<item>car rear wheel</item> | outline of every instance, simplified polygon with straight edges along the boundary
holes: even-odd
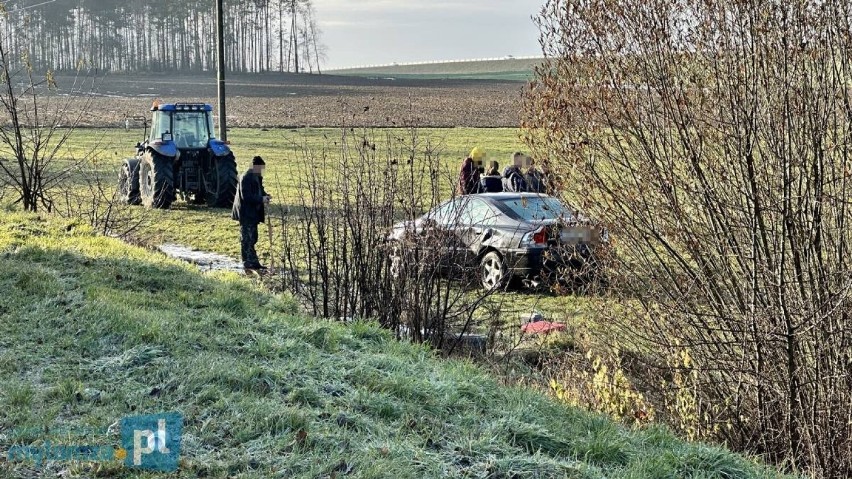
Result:
[[[497,252],[491,251],[483,256],[480,265],[480,277],[481,285],[486,289],[491,290],[495,290],[504,288],[508,282],[509,276],[508,268],[503,259]]]

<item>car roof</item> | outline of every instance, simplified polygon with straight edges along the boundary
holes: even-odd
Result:
[[[520,193],[514,192],[503,192],[499,193],[483,193],[463,196],[463,197],[488,199],[495,200],[503,200],[520,199],[526,197],[531,197],[550,198],[551,196],[545,194],[524,192]]]
[[[446,200],[424,214],[421,218],[427,217],[441,208],[458,201],[468,199],[478,199],[482,200],[492,208],[496,209],[501,213],[501,217],[516,223],[529,223],[529,221],[521,218],[517,218],[507,211],[509,207],[501,202],[503,201],[534,197],[546,199],[555,199],[567,207],[572,212],[576,211],[557,198],[546,194],[526,192],[503,192],[499,193],[484,193],[456,196]]]

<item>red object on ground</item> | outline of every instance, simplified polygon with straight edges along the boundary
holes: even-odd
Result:
[[[525,324],[521,327],[522,331],[529,334],[545,334],[558,331],[565,331],[567,328],[566,324],[546,321],[538,321]]]

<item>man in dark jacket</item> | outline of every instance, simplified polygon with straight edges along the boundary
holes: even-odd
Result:
[[[267,269],[260,264],[255,248],[258,238],[258,224],[265,221],[265,205],[271,200],[271,196],[267,195],[263,187],[262,174],[266,164],[260,156],[253,157],[252,167],[241,177],[232,210],[232,218],[240,222],[241,242],[241,256],[245,269],[263,270]]]
[[[502,178],[499,168],[499,163],[491,160],[489,168],[486,173],[486,175],[481,177],[481,191],[485,193],[499,193],[503,191]]]
[[[525,158],[523,154],[517,151],[512,157],[512,164],[506,167],[503,173],[503,191],[508,192],[525,192],[529,189],[522,169],[524,165]]]
[[[544,171],[536,166],[534,161],[532,158],[528,158],[527,163],[528,169],[525,178],[527,186],[527,191],[534,193],[544,194],[549,193],[546,178]]]

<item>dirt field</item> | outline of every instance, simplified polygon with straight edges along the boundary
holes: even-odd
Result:
[[[334,70],[329,72],[336,75],[363,76],[373,77],[377,76],[386,77],[417,79],[438,78],[463,79],[509,80],[526,82],[533,77],[534,69],[543,62],[543,58],[525,58],[519,59],[508,58],[504,59],[440,62],[436,63],[424,63],[392,65]]]
[[[230,76],[227,85],[229,126],[238,127],[370,126],[383,127],[414,125],[425,127],[517,127],[522,90],[525,84],[521,82],[480,80],[426,80],[349,77],[326,75],[258,74]],[[194,75],[110,75],[97,78],[91,114],[85,115],[81,125],[102,127],[123,126],[125,116],[141,118],[147,115],[152,99],[158,98],[167,101],[200,101],[215,103],[216,83],[214,73],[205,72]],[[58,77],[59,93],[67,95],[75,81],[73,77]],[[74,103],[86,101],[81,98],[73,98]]]

